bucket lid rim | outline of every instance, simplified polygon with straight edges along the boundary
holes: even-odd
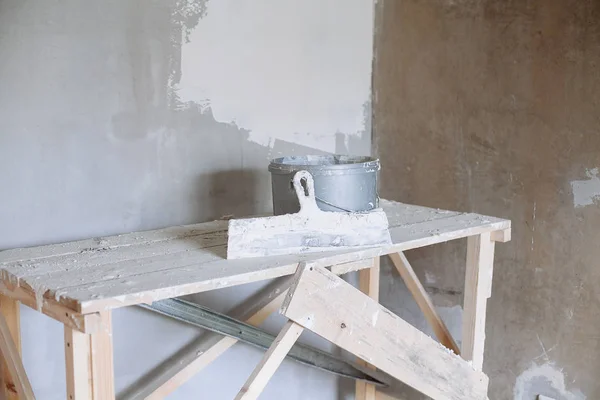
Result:
[[[269,166],[269,170],[272,171],[282,170],[289,171],[301,169],[305,169],[309,170],[320,169],[329,170],[333,169],[337,170],[376,168],[379,170],[380,162],[378,158],[367,156],[360,156],[348,155],[333,154],[329,155],[313,155],[289,156],[279,157],[271,160]],[[338,159],[345,158],[349,160],[354,160],[353,162],[333,164],[324,163],[322,164],[314,163],[310,163],[309,159]],[[301,162],[296,163],[284,162],[285,159],[290,160],[298,159]],[[303,164],[302,159],[307,159]]]

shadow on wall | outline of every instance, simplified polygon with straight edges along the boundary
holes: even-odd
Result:
[[[214,172],[200,175],[198,186],[202,188],[209,187],[209,193],[200,193],[200,197],[205,197],[207,200],[206,204],[202,204],[203,209],[215,219],[220,219],[225,216],[243,217],[255,215],[261,212],[259,205],[265,200],[265,193],[262,193],[263,189],[261,175],[264,175],[264,171],[255,169],[249,170],[238,169]]]

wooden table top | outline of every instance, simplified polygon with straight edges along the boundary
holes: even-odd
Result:
[[[27,293],[39,300],[48,299],[78,313],[86,314],[131,305],[143,303],[293,274],[300,261],[312,261],[324,266],[346,264],[337,273],[364,268],[371,265],[363,261],[378,256],[488,232],[510,230],[510,221],[471,213],[461,213],[381,200],[381,206],[388,216],[393,244],[385,247],[307,254],[233,260],[226,260],[227,221],[217,221],[78,241],[60,244],[0,251],[0,292],[10,295],[17,287],[20,293]]]

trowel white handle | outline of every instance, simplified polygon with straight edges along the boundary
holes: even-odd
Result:
[[[316,203],[315,193],[314,188],[314,181],[312,175],[308,171],[302,170],[295,173],[293,180],[293,185],[299,201],[301,213],[310,212],[316,212],[320,211]],[[302,183],[304,179],[306,187],[306,192]]]

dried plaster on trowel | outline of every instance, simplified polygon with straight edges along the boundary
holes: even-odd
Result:
[[[365,0],[334,0],[325,3],[319,0],[304,0],[300,5],[295,1],[287,0],[279,1],[259,0],[241,3],[234,0],[223,0],[208,3],[207,13],[189,35],[189,41],[183,45],[181,52],[181,77],[177,90],[179,98],[183,103],[192,102],[210,110],[216,121],[233,124],[249,132],[248,140],[273,148],[275,138],[332,153],[336,148],[336,135],[342,134],[360,137],[367,129],[364,108],[370,99],[373,19],[373,3]],[[330,29],[333,22],[336,28]]]

